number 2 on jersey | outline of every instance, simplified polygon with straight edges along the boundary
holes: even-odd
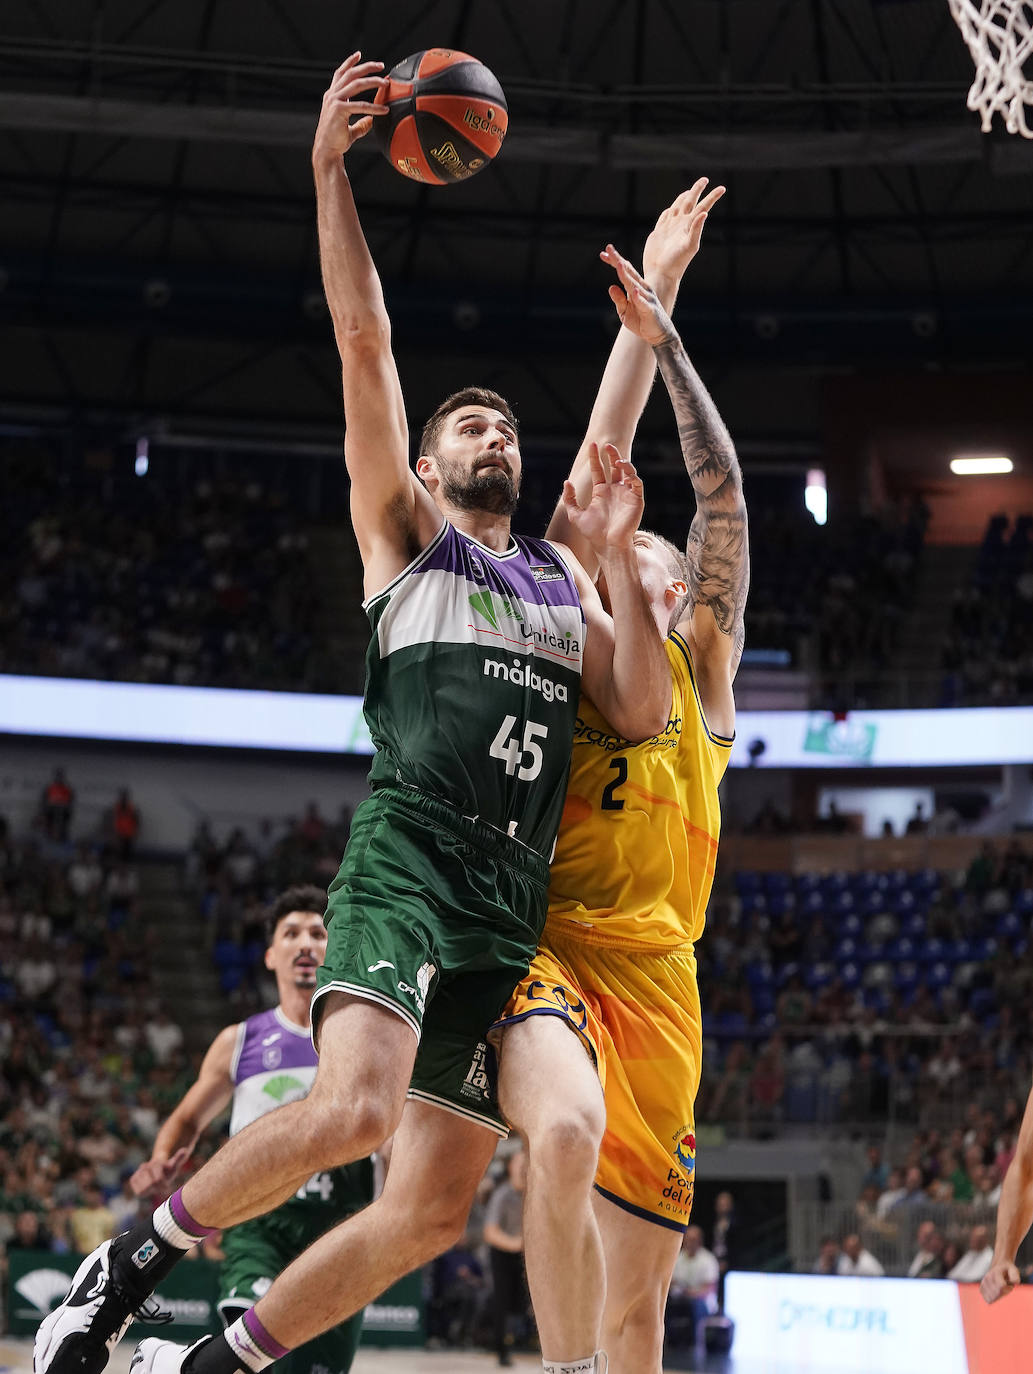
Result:
[[[547,738],[548,727],[529,720],[524,722],[523,739],[519,743],[515,732],[516,716],[507,715],[490,747],[490,756],[505,761],[507,776],[515,774],[520,780],[529,781],[537,777],[541,771],[543,760],[543,750],[537,741]]]
[[[628,770],[627,759],[625,755],[618,755],[610,760],[610,769],[615,770],[616,776],[604,787],[600,805],[601,809],[614,810],[624,810],[625,803],[623,799],[615,796],[616,790],[626,782],[628,777]]]

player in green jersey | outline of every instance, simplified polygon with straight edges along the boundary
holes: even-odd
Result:
[[[562,807],[579,679],[614,727],[631,740],[649,739],[666,725],[672,696],[667,659],[641,583],[633,541],[642,509],[641,482],[616,450],[591,453],[592,488],[586,507],[566,485],[567,517],[603,568],[613,617],[569,548],[510,535],[522,466],[515,419],[501,396],[470,389],[448,399],[425,427],[415,474],[408,465],[408,431],[381,286],[360,226],[343,157],[382,109],[362,95],[382,83],[382,63],[363,63],[356,52],[337,71],[323,101],[313,152],[323,279],[341,357],[352,518],[363,562],[371,640],[366,713],[378,752],[371,777],[374,793],[359,811],[328,908],[329,944],[313,1019],[321,1061],[308,1097],[261,1117],[234,1137],[145,1223],[99,1248],[80,1266],[66,1300],[41,1325],[35,1349],[36,1374],[98,1374],[137,1307],[184,1252],[211,1230],[240,1223],[279,1206],[315,1172],[366,1156],[393,1132],[392,1162],[381,1198],[309,1247],[238,1322],[187,1351],[169,1342],[145,1341],[136,1355],[140,1374],[257,1372],[362,1307],[399,1276],[447,1248],[462,1232],[475,1189],[500,1132],[484,1036],[531,959],[544,921],[547,865]]]
[[[232,1103],[230,1135],[278,1106],[304,1097],[315,1077],[317,1060],[310,1039],[310,1010],[318,970],[325,958],[327,934],[323,921],[327,893],[309,884],[286,889],[274,900],[267,918],[265,966],[277,980],[277,1006],[224,1028],[209,1045],[196,1080],[157,1133],[150,1158],[139,1166],[129,1182],[137,1196],[146,1197],[156,1191],[164,1198],[187,1163],[204,1129]],[[242,1316],[267,1289],[280,1271],[328,1228],[372,1202],[374,1161],[366,1159],[316,1174],[276,1211],[229,1229],[222,1238],[225,1256],[220,1268],[218,1311],[225,1326]],[[283,1363],[283,1374],[312,1374],[317,1368],[329,1374],[348,1374],[360,1339],[362,1317],[360,1313],[293,1352]]]

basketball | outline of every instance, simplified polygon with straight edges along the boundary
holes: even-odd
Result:
[[[406,57],[388,73],[388,82],[377,91],[376,102],[387,106],[389,115],[375,118],[372,129],[385,156],[399,173],[424,184],[445,185],[463,181],[484,169],[500,150],[508,128],[508,111],[503,89],[494,74],[473,56],[455,50],[434,47]]]

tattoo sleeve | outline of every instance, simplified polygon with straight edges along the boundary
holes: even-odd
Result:
[[[749,555],[746,508],[742,488],[742,474],[731,438],[710,395],[688,357],[676,333],[655,347],[659,368],[672,400],[683,458],[696,496],[696,513],[690,525],[687,548],[690,607],[709,606],[719,631],[731,638],[731,673],[736,672],[744,647],[744,612],[749,584]]]

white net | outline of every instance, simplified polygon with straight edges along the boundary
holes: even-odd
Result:
[[[1033,80],[1024,77],[1024,67],[1033,55],[1033,0],[949,0],[951,12],[967,44],[976,67],[976,76],[968,95],[968,108],[981,114],[982,131],[989,133],[994,112],[1000,113],[1009,132],[1033,139],[1033,131],[1027,122],[1027,113],[1033,115]]]

